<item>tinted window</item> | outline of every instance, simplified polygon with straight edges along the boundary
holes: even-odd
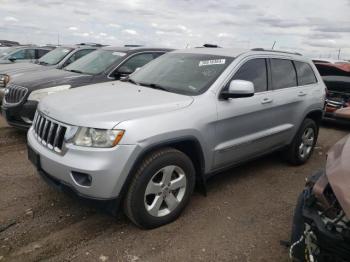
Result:
[[[271,67],[272,83],[273,89],[280,89],[297,86],[297,81],[296,74],[292,61],[283,59],[271,59]]]
[[[10,55],[10,58],[15,58],[16,60],[31,59],[35,59],[35,50],[33,49],[24,49],[17,51]]]
[[[82,49],[84,50],[80,50],[76,52],[66,61],[65,66],[66,66],[77,60],[82,57],[95,50],[93,49]]]
[[[294,61],[295,67],[297,72],[298,80],[298,84],[299,86],[311,84],[317,82],[315,75],[310,65],[306,63],[302,62]]]
[[[267,74],[266,63],[265,59],[254,59],[245,63],[238,71],[235,75],[232,80],[244,80],[254,82],[255,92],[262,92],[267,91]]]
[[[39,63],[42,64],[54,65],[58,63],[65,57],[74,49],[71,48],[70,48],[61,47],[57,48],[48,53],[44,56],[39,59]]]
[[[37,54],[37,58],[40,58],[52,50],[40,49],[36,50],[38,51]]]
[[[132,57],[124,63],[123,64],[118,70],[118,71],[131,73],[135,71],[136,69],[141,67],[149,62],[154,59],[152,53],[146,53],[142,54],[136,55]]]
[[[71,71],[89,74],[96,75],[101,73],[106,70],[114,64],[118,63],[122,60],[126,53],[110,50],[105,50],[101,49],[90,53],[79,59],[66,67],[65,68],[66,70]]]

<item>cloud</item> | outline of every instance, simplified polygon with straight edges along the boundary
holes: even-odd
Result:
[[[137,31],[136,31],[132,29],[125,29],[121,32],[131,35],[138,35]]]
[[[258,47],[271,48],[273,41],[277,41],[276,48],[287,47],[304,50],[308,53],[329,53],[340,47],[350,56],[350,50],[346,49],[350,42],[350,0],[333,0],[331,4],[328,0],[313,0],[303,1],[287,0],[283,1],[273,0],[267,0],[263,1],[253,0],[249,2],[242,0],[231,1],[223,0],[204,0],[199,3],[193,0],[166,0],[162,1],[152,0],[143,1],[137,0],[124,1],[120,0],[76,0],[68,2],[63,0],[7,0],[1,2],[0,15],[0,26],[1,38],[27,43],[45,44],[50,43],[57,43],[57,37],[59,33],[61,43],[70,44],[98,40],[99,42],[112,45],[123,45],[127,43],[133,43],[180,48],[188,46],[201,46],[205,43],[215,43],[225,47],[249,48]]]
[[[74,26],[71,26],[67,29],[73,31],[77,31],[78,29],[78,28]]]
[[[262,18],[258,18],[257,21],[270,26],[274,27],[283,28],[287,28],[296,27],[305,26],[305,22],[301,21],[291,20],[279,18],[263,17]]]
[[[9,22],[17,22],[20,21],[16,18],[11,16],[6,16],[4,19],[4,21]]]
[[[109,27],[118,28],[122,27],[121,26],[121,25],[113,23],[108,24]]]
[[[219,38],[234,38],[234,36],[228,33],[220,33],[216,36]]]

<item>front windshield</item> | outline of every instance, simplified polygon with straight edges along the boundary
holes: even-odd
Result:
[[[73,50],[73,48],[59,47],[49,52],[40,58],[38,61],[39,64],[48,65],[54,65],[58,64],[61,60]]]
[[[90,53],[64,68],[66,69],[64,70],[80,73],[95,75],[102,73],[112,65],[123,58],[127,53],[118,52],[111,50],[97,50]]]
[[[166,90],[172,92],[189,95],[197,95],[206,91],[210,86],[221,74],[233,60],[233,57],[228,57],[215,55],[182,53],[169,53],[160,57],[149,64],[143,67],[130,76],[130,81],[142,85]]]

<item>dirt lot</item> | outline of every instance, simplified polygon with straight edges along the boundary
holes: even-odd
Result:
[[[40,179],[26,157],[25,134],[6,126],[0,117],[0,261],[37,261],[41,260],[56,261],[270,261],[289,261],[287,250],[278,242],[289,238],[291,219],[296,198],[303,186],[305,178],[315,170],[324,166],[327,149],[350,131],[350,127],[325,125],[321,130],[318,146],[309,164],[301,167],[292,167],[283,162],[277,154],[269,156],[254,162],[226,172],[211,179],[208,184],[208,196],[204,197],[199,193],[195,193],[189,206],[177,221],[167,226],[151,231],[143,231],[135,227],[121,214],[117,219],[97,210],[89,204],[80,202],[50,188]],[[1,232],[1,227],[11,222],[16,224]]]

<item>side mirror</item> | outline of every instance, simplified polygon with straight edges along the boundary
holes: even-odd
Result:
[[[8,60],[12,62],[15,62],[17,59],[14,57],[9,57]]]
[[[255,91],[253,82],[242,80],[234,80],[230,82],[230,84],[228,90],[226,90],[221,93],[221,97],[224,99],[235,98],[239,98],[250,97],[254,96],[254,93]]]
[[[115,71],[114,75],[115,79],[119,79],[124,78],[131,74],[132,72],[133,74],[133,70],[132,70],[129,68],[125,66],[121,66],[121,67],[116,70],[118,71]]]

